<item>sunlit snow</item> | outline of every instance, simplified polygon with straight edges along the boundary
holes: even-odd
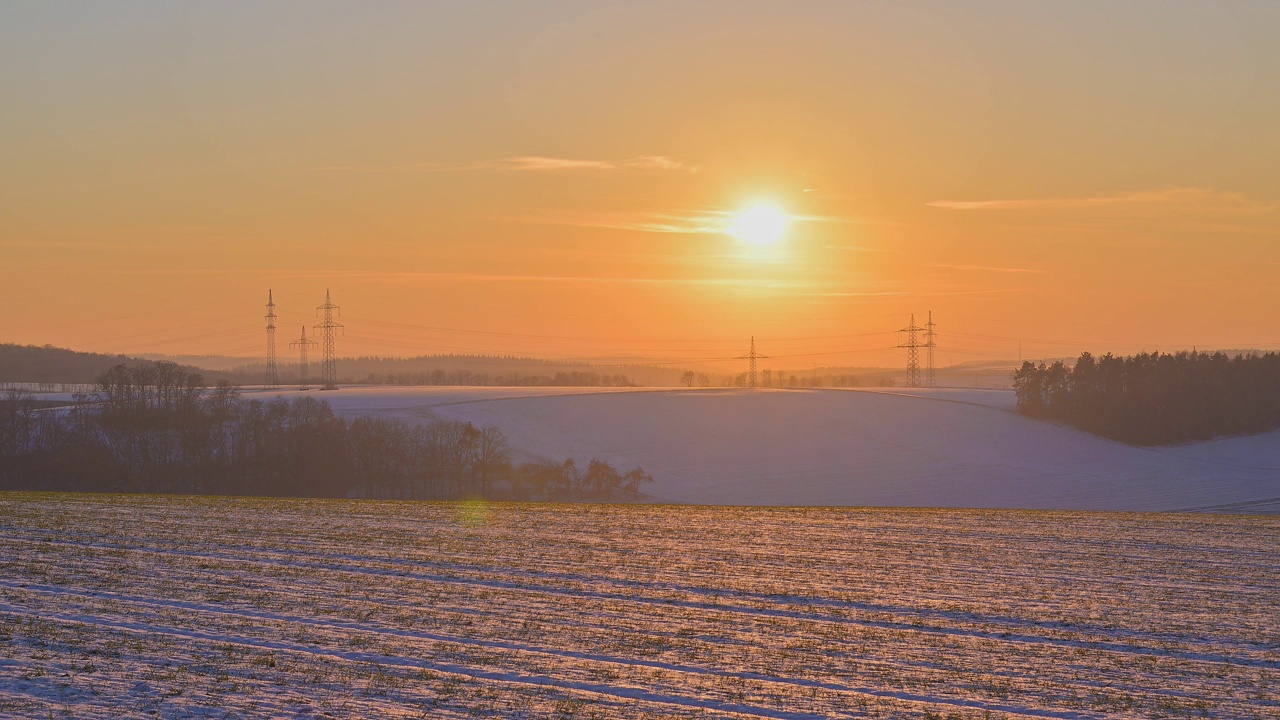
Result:
[[[656,479],[647,491],[657,500],[685,503],[783,505],[857,505],[1119,510],[1280,509],[1280,433],[1162,448],[1133,447],[1016,414],[1012,391],[975,389],[817,390],[514,388],[351,388],[319,394],[346,416],[369,414],[417,421],[435,417],[497,425],[524,456],[602,458],[622,467],[644,466]]]

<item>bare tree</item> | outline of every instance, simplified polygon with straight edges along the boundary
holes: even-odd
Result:
[[[640,467],[636,467],[626,472],[623,476],[622,483],[622,487],[631,492],[634,498],[638,498],[640,486],[653,482],[654,478]]]
[[[488,497],[491,492],[491,483],[495,477],[510,465],[510,455],[507,438],[496,426],[488,425],[480,429],[476,447],[477,454],[476,467],[479,477],[479,491],[482,496]]]
[[[619,487],[622,481],[622,477],[614,466],[606,462],[593,458],[589,463],[586,475],[586,483],[592,491],[595,497],[609,497],[615,489]]]

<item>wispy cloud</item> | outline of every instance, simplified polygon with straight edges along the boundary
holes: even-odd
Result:
[[[956,296],[979,295],[1018,293],[1029,292],[1029,288],[984,288],[980,289],[968,289],[948,290],[928,291],[916,293],[916,297],[937,297]]]
[[[606,285],[715,287],[786,288],[808,288],[808,282],[792,280],[727,277],[655,277],[633,276],[603,276],[468,272],[434,272],[357,270],[353,271],[316,271],[296,274],[300,277],[311,277],[337,278],[353,283],[417,282],[421,281],[488,284],[493,282],[561,285]],[[291,273],[272,272],[273,276],[287,276]]]
[[[916,297],[934,297],[997,294],[1026,292],[1026,288],[982,288],[980,289],[952,289],[928,291],[916,290],[911,291],[903,290],[869,291],[864,292],[854,291],[831,291],[807,293],[812,297],[871,298],[909,296]]]
[[[901,250],[890,248],[870,247],[865,245],[849,244],[828,244],[822,246],[823,249],[830,250],[857,252],[886,253],[897,253]]]
[[[932,264],[928,267],[965,271],[1025,274],[1044,274],[1044,270],[1029,268],[970,265]]]
[[[908,292],[903,290],[895,290],[893,291],[834,291],[809,293],[809,297],[886,297],[903,296],[908,295]]]
[[[605,171],[616,170],[618,166],[611,162],[596,160],[539,156],[519,156],[484,162],[467,169],[485,169],[521,172],[599,171]]]
[[[1179,206],[1204,209],[1209,208],[1236,210],[1254,210],[1273,209],[1274,205],[1254,202],[1240,194],[1211,188],[1191,187],[1169,187],[1151,190],[1116,193],[1108,195],[1077,197],[977,200],[940,200],[928,202],[927,206],[953,210],[1025,210],[1048,209],[1075,209],[1146,206]]]
[[[700,168],[679,162],[664,156],[641,156],[624,161],[621,167],[642,170],[677,171],[692,173],[698,172]]]
[[[602,228],[637,232],[683,234],[727,234],[733,229],[738,212],[718,209],[680,211],[657,211],[633,213],[536,214],[510,216],[503,219],[508,221],[541,224]],[[811,215],[788,215],[788,221],[792,223],[819,222],[856,223],[861,221],[842,217]]]
[[[437,163],[433,162],[398,165],[375,165],[371,166],[345,165],[320,166],[312,170],[319,172],[394,173],[500,172],[672,172],[696,173],[700,168],[663,156],[641,156],[619,161],[527,155],[460,163]]]

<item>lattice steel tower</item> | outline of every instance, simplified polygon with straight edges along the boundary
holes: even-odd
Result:
[[[337,390],[336,375],[335,336],[336,331],[342,329],[342,325],[333,320],[335,310],[340,312],[340,307],[332,304],[329,291],[326,289],[326,301],[324,305],[317,307],[317,312],[323,310],[323,321],[313,326],[320,330],[322,355],[321,368],[321,390]]]
[[[274,389],[279,387],[275,337],[277,316],[275,312],[276,305],[273,300],[272,290],[269,289],[269,301],[267,305],[266,325],[267,337],[267,351],[264,389]]]
[[[769,357],[757,353],[753,336],[752,335],[749,354],[737,357],[737,359],[749,359],[748,387],[752,389],[757,388],[757,359],[768,359]]]
[[[299,375],[300,377],[299,390],[305,390],[309,389],[309,370],[308,351],[310,346],[318,345],[317,341],[309,340],[306,335],[305,326],[303,324],[300,339],[290,343],[290,347],[298,347],[300,351]]]
[[[935,324],[932,320],[931,310],[928,315],[928,321],[925,326],[926,330],[924,334],[924,346],[927,350],[927,360],[924,383],[926,387],[936,387],[935,376],[935,355],[936,339]]]
[[[919,349],[921,345],[919,341],[918,334],[921,329],[914,321],[914,314],[912,314],[909,326],[900,330],[901,333],[906,333],[906,340],[896,347],[907,348],[906,382],[908,387],[919,387],[921,382],[919,360]]]

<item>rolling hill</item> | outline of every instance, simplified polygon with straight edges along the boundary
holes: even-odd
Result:
[[[1068,427],[1033,420],[1014,413],[1012,391],[943,389],[906,391],[826,390],[631,389],[608,391],[580,388],[349,388],[319,395],[345,416],[373,415],[419,420],[439,417],[496,425],[507,434],[519,457],[606,459],[621,467],[643,466],[657,478],[648,491],[658,501],[695,504],[902,506],[1145,511],[1190,510],[1280,510],[1280,433],[1161,448],[1138,448],[1098,438]]]

